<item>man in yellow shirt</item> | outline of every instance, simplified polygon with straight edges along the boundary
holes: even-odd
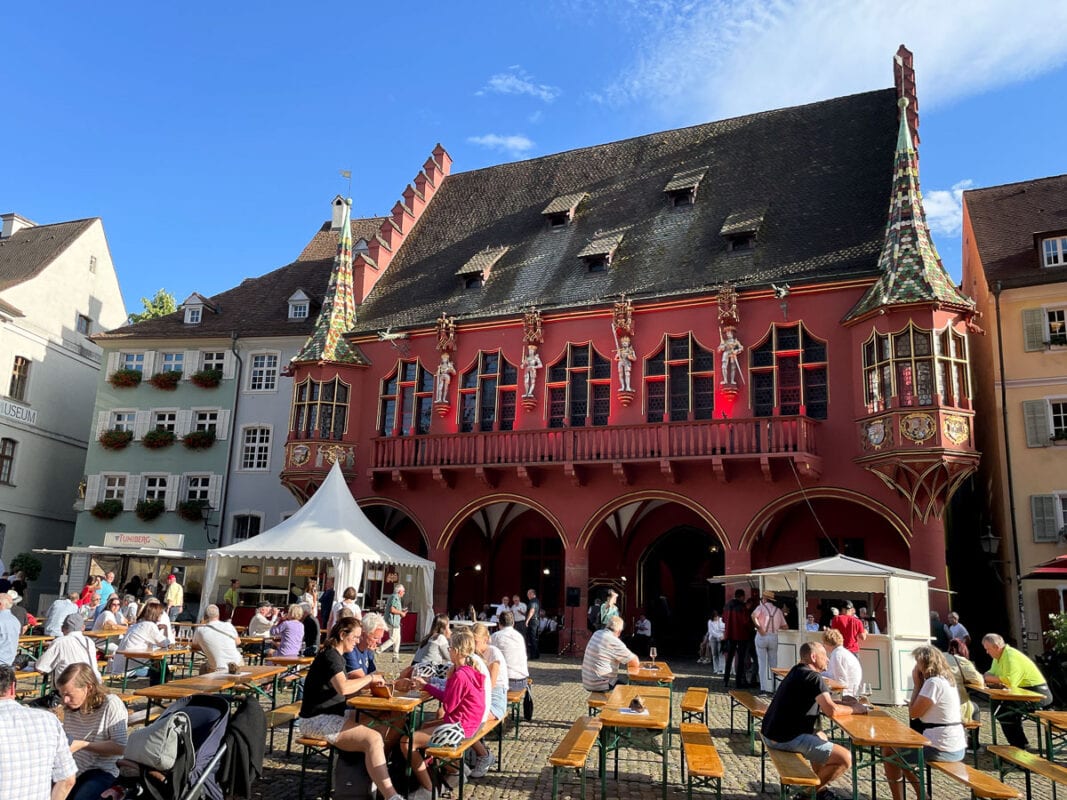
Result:
[[[990,671],[985,676],[987,686],[1031,691],[1043,695],[1043,700],[1032,703],[1002,703],[998,715],[1004,736],[1012,746],[1025,749],[1029,746],[1022,724],[1022,715],[1036,708],[1045,708],[1052,704],[1053,698],[1046,681],[1039,669],[1024,653],[1006,644],[999,634],[991,633],[985,635],[982,641],[983,647],[993,661]]]

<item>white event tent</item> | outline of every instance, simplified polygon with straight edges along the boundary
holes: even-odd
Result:
[[[411,553],[391,540],[371,523],[351,494],[339,466],[335,462],[326,479],[312,497],[291,517],[253,538],[207,552],[204,579],[204,597],[214,596],[222,559],[262,560],[329,560],[333,568],[334,584],[338,594],[347,586],[360,587],[365,577],[365,565],[373,564],[414,570],[414,580],[409,584],[406,598],[418,615],[419,635],[429,627],[433,617],[432,608],[435,563]]]

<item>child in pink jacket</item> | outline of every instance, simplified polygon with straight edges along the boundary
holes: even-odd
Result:
[[[485,677],[472,665],[475,646],[474,638],[468,630],[457,630],[451,636],[451,657],[453,665],[443,690],[417,677],[413,679],[415,686],[425,691],[442,703],[442,714],[440,718],[425,725],[415,732],[410,745],[412,767],[420,788],[410,796],[411,800],[421,800],[431,797],[431,779],[418,749],[427,747],[435,728],[443,724],[456,723],[462,727],[464,738],[469,738],[480,729],[486,710],[484,684]],[[405,738],[401,743],[402,752],[409,752],[409,741]]]

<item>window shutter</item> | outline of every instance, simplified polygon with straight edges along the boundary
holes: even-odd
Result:
[[[189,380],[193,373],[200,370],[199,361],[200,363],[200,352],[196,350],[191,351],[185,351],[183,363],[183,373],[182,380]]]
[[[93,475],[88,475],[86,481],[85,499],[84,506],[87,511],[98,503],[101,499],[100,495],[101,477],[98,473]]]
[[[135,416],[133,430],[135,440],[141,440],[151,427],[153,412],[150,410],[137,410]]]
[[[1022,310],[1024,341],[1024,350],[1028,352],[1037,351],[1045,349],[1045,338],[1047,319],[1047,313],[1042,308],[1031,308]]]
[[[229,428],[230,410],[226,409],[219,409],[216,427],[216,438],[219,440],[226,440],[228,437]]]
[[[109,352],[107,359],[107,376],[117,370],[118,366],[120,353],[117,351]]]
[[[129,511],[135,510],[139,497],[139,493],[141,481],[141,475],[131,475],[127,475],[123,506],[124,510]]]
[[[167,475],[167,485],[165,493],[165,506],[167,511],[174,511],[176,508],[181,476],[174,474]]]
[[[155,374],[155,366],[157,353],[154,351],[147,351],[144,353],[143,374],[144,378],[147,379]]]
[[[1056,495],[1031,495],[1031,506],[1034,542],[1058,542],[1059,534],[1056,517]]]
[[[98,437],[108,430],[110,419],[110,412],[105,410],[98,413],[96,432],[97,437]]]
[[[230,351],[224,351],[223,372],[223,379],[232,379],[235,375],[235,359],[234,354]]]
[[[1048,447],[1050,442],[1050,435],[1048,415],[1048,403],[1044,400],[1023,401],[1024,419],[1027,443],[1027,447]]]
[[[191,409],[182,409],[177,412],[176,421],[176,436],[180,438],[189,433],[192,427],[193,413]]]
[[[209,485],[209,503],[212,509],[219,509],[223,477],[222,475],[213,474],[210,478]]]

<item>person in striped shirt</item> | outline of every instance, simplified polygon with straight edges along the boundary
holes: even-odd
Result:
[[[623,644],[620,637],[625,623],[621,616],[611,616],[606,623],[606,627],[594,633],[587,644],[582,665],[581,674],[583,687],[589,691],[609,691],[619,682],[618,667],[624,665],[631,669],[639,668],[639,658]]]
[[[67,667],[58,677],[56,686],[62,698],[65,709],[63,724],[78,771],[76,782],[67,800],[90,800],[98,797],[113,785],[119,774],[117,762],[124,752],[127,741],[127,709],[118,695],[106,693],[99,679],[89,666],[83,663],[76,663]]]

